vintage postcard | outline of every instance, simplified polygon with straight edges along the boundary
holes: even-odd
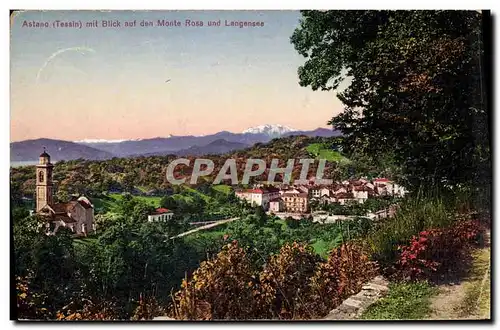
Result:
[[[10,204],[12,255],[11,319],[56,321],[297,320],[490,320],[490,218],[492,184],[488,92],[490,12],[486,11],[307,10],[157,11],[19,10],[10,12]]]

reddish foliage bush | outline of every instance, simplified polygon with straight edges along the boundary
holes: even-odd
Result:
[[[208,319],[244,319],[253,318],[254,308],[253,290],[254,282],[253,270],[244,249],[239,247],[236,240],[224,247],[222,251],[213,259],[203,262],[193,274],[191,281],[183,280],[180,291],[175,294],[171,315],[177,319],[189,319],[193,320]]]
[[[408,245],[399,247],[400,252],[400,256],[397,262],[398,274],[403,277],[409,279],[416,279],[429,278],[432,274],[441,272],[456,264],[463,256],[468,247],[477,242],[480,231],[481,233],[479,222],[475,220],[469,220],[465,221],[461,221],[450,227],[442,229],[433,229],[420,232],[418,237],[413,237]]]
[[[222,319],[311,319],[325,316],[333,308],[350,295],[360,291],[363,284],[375,275],[376,269],[375,264],[370,261],[364,247],[357,244],[345,244],[331,252],[327,261],[323,262],[310,246],[296,242],[283,245],[279,254],[272,256],[258,275],[252,268],[245,251],[234,242],[225,247],[214,259],[203,263],[194,273],[190,282],[186,279],[182,283],[181,290],[176,293],[170,315],[177,319],[203,320]]]
[[[260,275],[260,287],[255,291],[257,304],[261,308],[258,312],[259,318],[264,318],[269,319],[274,318],[285,319],[312,318],[315,314],[308,305],[306,298],[309,294],[309,279],[314,273],[316,266],[321,260],[309,246],[295,242],[292,244],[286,244],[280,249],[280,253],[271,257],[269,261],[264,268]]]
[[[332,250],[326,262],[319,264],[310,282],[311,291],[311,295],[308,300],[310,305],[316,312],[317,316],[323,317],[332,309],[338,306],[347,297],[360,291],[363,285],[369,280],[376,275],[377,268],[375,263],[369,260],[367,251],[365,247],[358,244],[349,243]]]

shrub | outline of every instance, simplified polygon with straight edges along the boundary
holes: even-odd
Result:
[[[311,295],[308,299],[310,305],[316,312],[316,316],[323,317],[332,309],[338,306],[345,299],[349,296],[360,291],[363,284],[375,276],[377,268],[375,263],[369,260],[367,251],[365,247],[359,244],[347,243],[331,251],[327,261],[318,265],[314,274],[310,281]]]
[[[180,291],[175,294],[171,313],[175,319],[245,319],[252,318],[254,314],[253,296],[254,280],[253,271],[250,261],[243,248],[239,247],[236,240],[224,247],[220,253],[213,259],[203,262],[197,270],[193,273],[191,281],[183,280]]]
[[[464,253],[470,245],[477,242],[480,232],[479,222],[475,220],[459,221],[452,226],[441,229],[433,229],[420,232],[418,237],[413,236],[408,245],[398,247],[400,251],[400,256],[397,262],[398,271],[400,276],[413,280],[417,279],[428,278],[434,273],[438,273],[446,271],[455,266],[463,259]]]
[[[271,257],[269,261],[264,268],[260,275],[260,286],[256,292],[256,302],[259,307],[258,314],[260,318],[273,319],[271,318],[288,319],[308,319],[313,317],[314,313],[305,300],[309,293],[309,279],[314,273],[316,266],[321,260],[319,256],[315,254],[311,247],[307,245],[294,242],[291,244],[287,243],[280,249],[280,253]]]

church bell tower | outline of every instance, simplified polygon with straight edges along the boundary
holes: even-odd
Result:
[[[49,205],[53,205],[53,185],[52,176],[53,164],[50,163],[50,155],[46,153],[45,149],[44,147],[44,152],[40,155],[39,159],[39,163],[36,167],[36,212],[38,213],[44,206]]]

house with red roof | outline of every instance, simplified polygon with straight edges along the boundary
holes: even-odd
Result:
[[[245,200],[252,205],[261,206],[264,210],[268,210],[270,201],[280,197],[280,189],[273,187],[259,187],[261,188],[246,189],[242,189],[235,191],[235,196],[242,200]]]
[[[162,221],[166,221],[171,220],[174,214],[171,210],[164,208],[157,208],[153,214],[148,215],[148,220],[149,222]]]
[[[374,185],[386,185],[390,183],[391,181],[389,179],[385,178],[377,178],[373,180]]]

